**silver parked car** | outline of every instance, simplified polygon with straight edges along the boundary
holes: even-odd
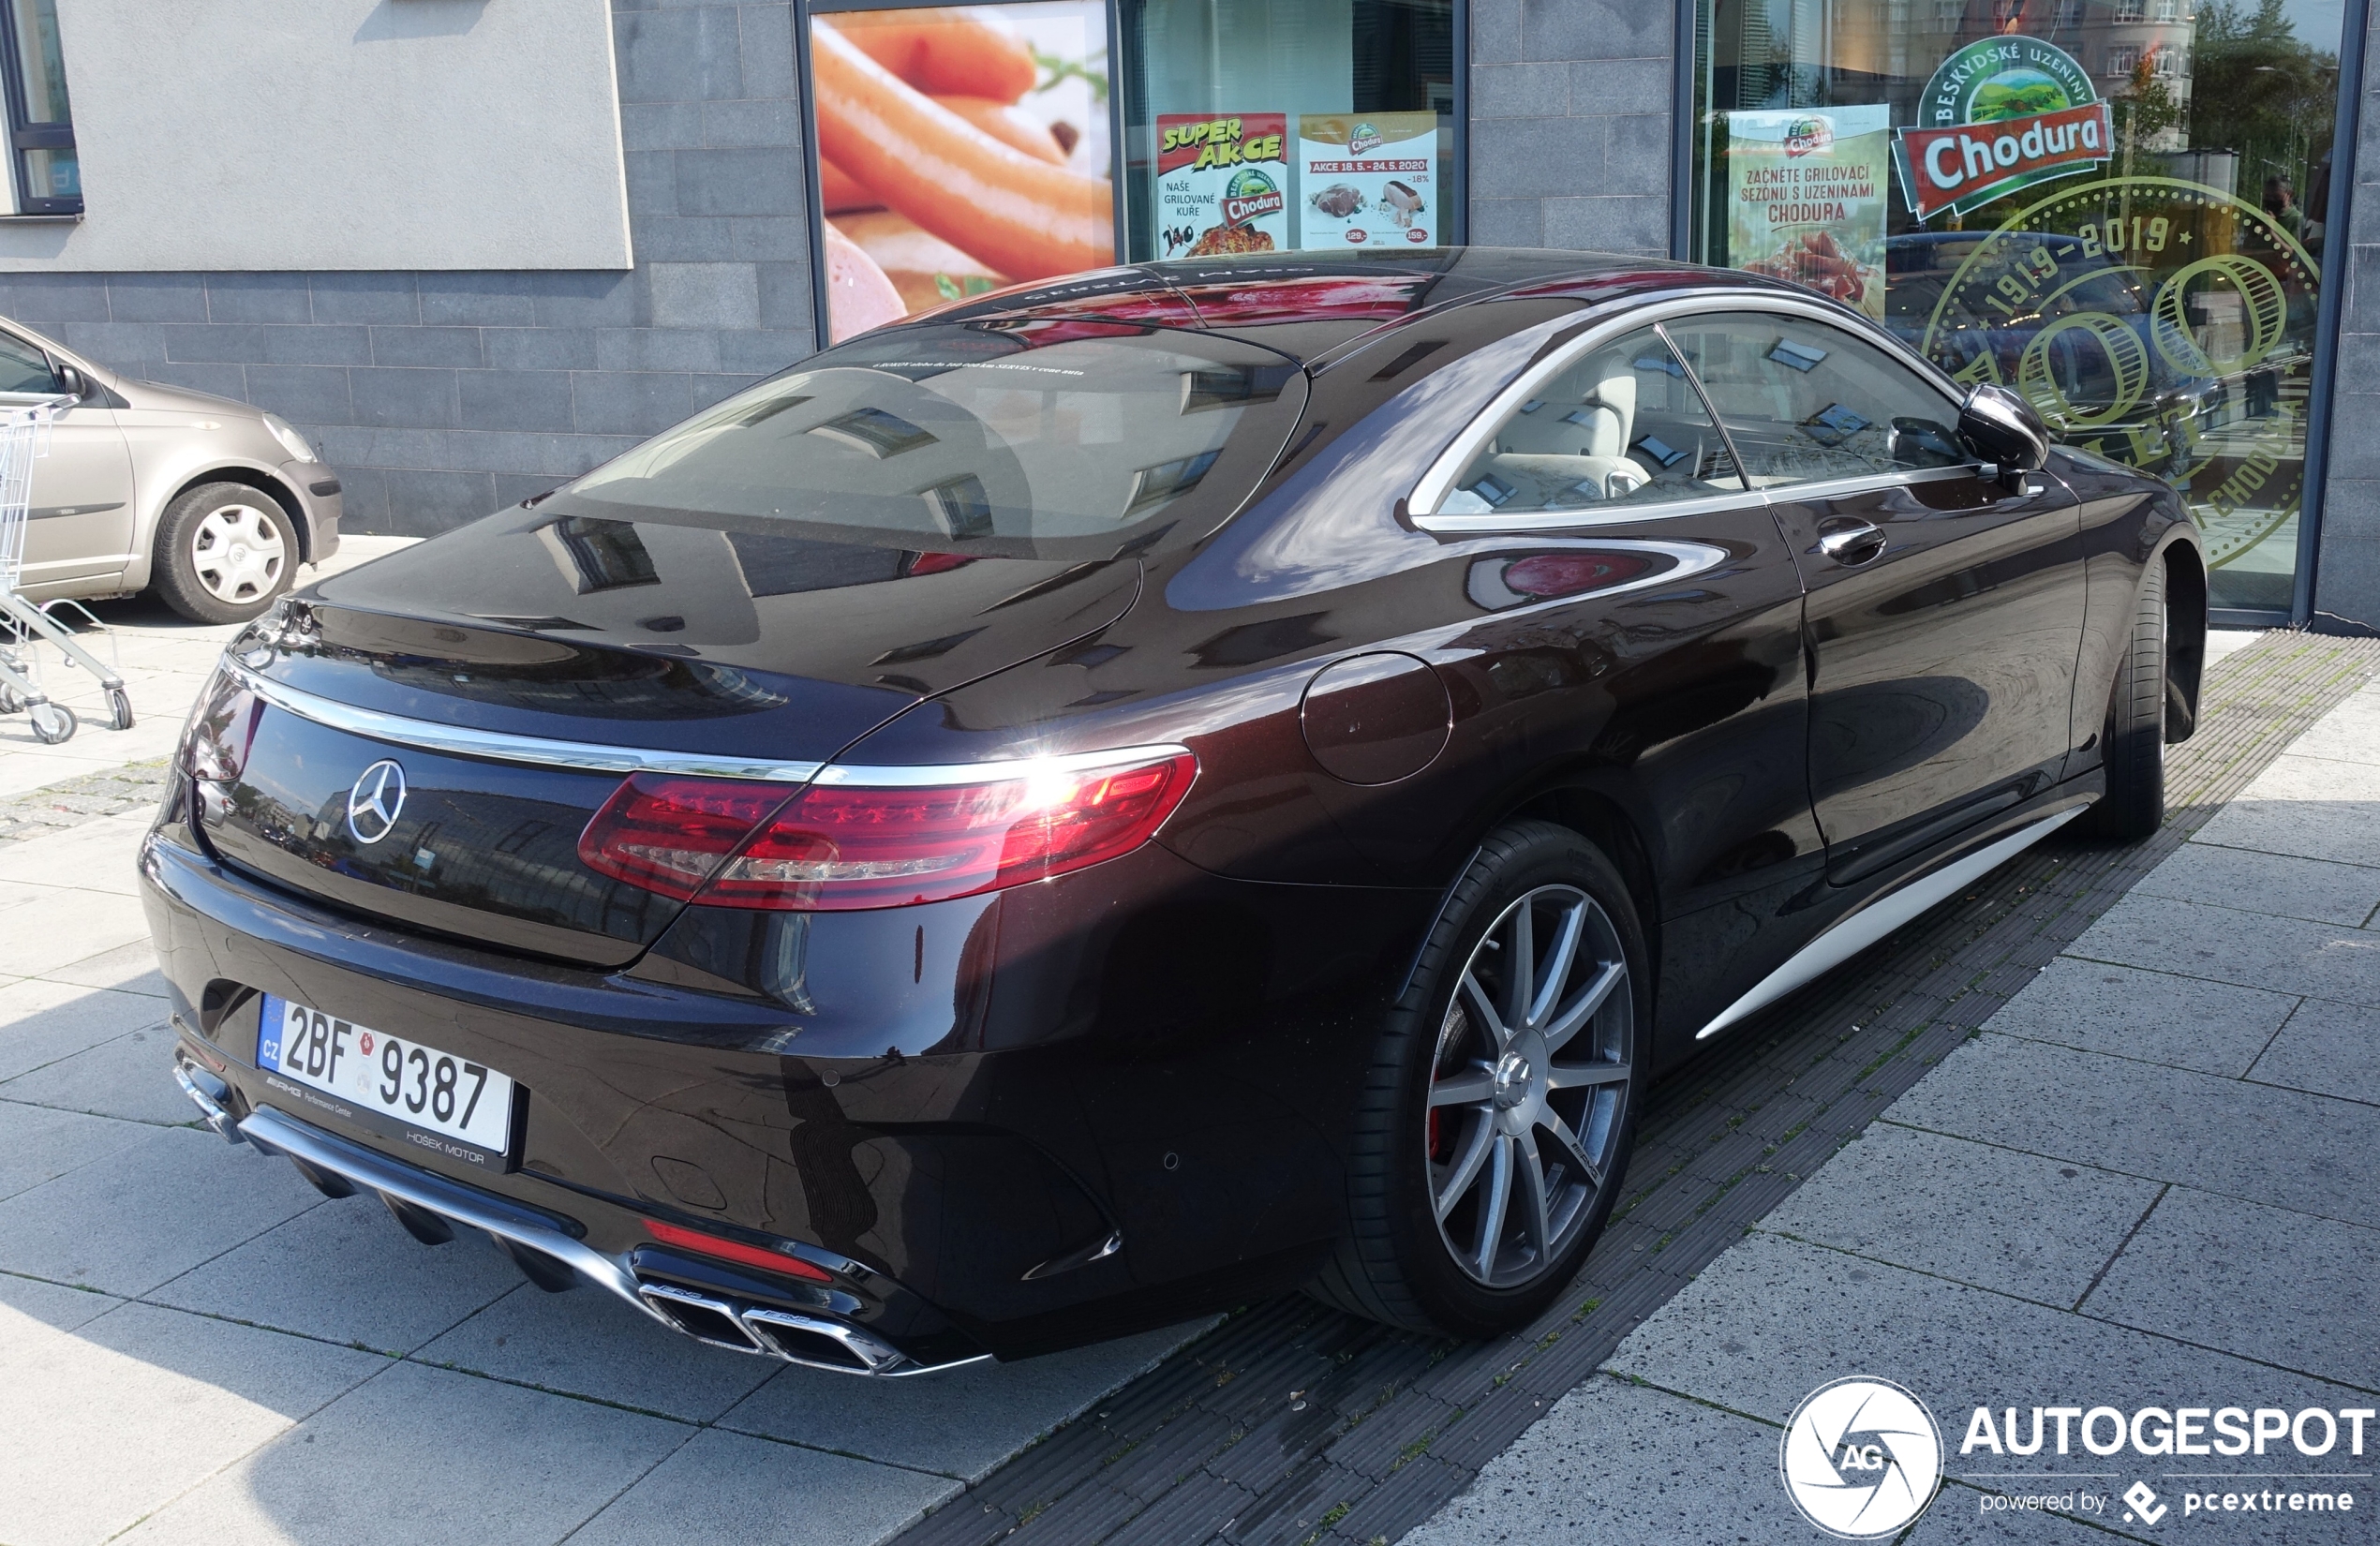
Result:
[[[21,589],[31,601],[103,598],[150,589],[183,616],[206,623],[242,622],[258,615],[292,584],[300,565],[320,562],[336,551],[341,503],[339,480],[298,430],[271,413],[223,397],[120,376],[16,323],[0,320],[0,402],[65,395],[77,399],[54,420],[47,455],[35,463]]]

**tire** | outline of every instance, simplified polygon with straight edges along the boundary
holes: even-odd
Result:
[[[1421,955],[1407,994],[1390,1011],[1364,1075],[1351,1138],[1345,1236],[1307,1293],[1341,1310],[1409,1330],[1467,1338],[1492,1337],[1532,1321],[1563,1291],[1605,1224],[1623,1182],[1643,1082],[1641,1049],[1649,1022],[1650,979],[1641,926],[1625,884],[1608,858],[1576,832],[1549,823],[1521,820],[1493,832],[1454,888]],[[1538,1014],[1516,1014],[1507,961],[1527,940]],[[1559,983],[1544,982],[1575,919],[1576,944]],[[1505,1200],[1500,1212],[1493,1200],[1500,1171]]]
[[[2165,739],[2167,620],[2164,566],[2153,560],[2137,598],[2130,642],[2113,686],[2105,733],[2105,793],[2085,819],[2086,832],[2112,841],[2130,842],[2145,839],[2158,831],[2164,815],[2164,759]]]
[[[260,615],[292,584],[300,560],[300,546],[291,519],[273,497],[245,483],[217,483],[197,485],[174,498],[161,520],[156,539],[153,588],[173,611],[193,621],[209,624],[243,623]]]

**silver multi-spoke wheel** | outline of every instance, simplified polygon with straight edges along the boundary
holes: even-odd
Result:
[[[254,602],[275,592],[288,560],[286,545],[272,517],[252,503],[224,504],[207,512],[193,527],[189,551],[194,573],[204,589],[218,602],[236,606]]]
[[[1443,1242],[1465,1273],[1489,1288],[1516,1288],[1539,1278],[1577,1241],[1612,1170],[1628,1103],[1633,1006],[1624,949],[1611,919],[1593,899],[1576,886],[1553,884],[1531,890],[1499,914],[1466,960],[1437,1038],[1423,1137],[1429,1197]]]

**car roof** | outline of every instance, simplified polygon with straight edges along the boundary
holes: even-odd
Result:
[[[1565,293],[1598,304],[1700,285],[1807,293],[1755,275],[1623,254],[1472,246],[1399,254],[1313,253],[1142,263],[994,292],[921,314],[910,322],[1044,320],[1096,320],[1170,327],[1230,337],[1268,348],[1316,371],[1391,333],[1456,305],[1502,298],[1542,299]]]

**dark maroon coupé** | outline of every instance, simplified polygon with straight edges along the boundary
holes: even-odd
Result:
[[[1561,1289],[1613,1209],[1646,1079],[2071,819],[2121,840],[2162,817],[2162,746],[2192,731],[2206,617],[2200,538],[2164,484],[2062,449],[2013,392],[1958,388],[1858,315],[1752,275],[1604,256],[1470,249],[1392,261],[1267,260],[1131,268],[978,299],[819,353],[561,488],[292,598],[233,642],[194,721],[142,864],[188,1091],[220,1132],[285,1156],[334,1196],[371,1190],[421,1239],[485,1232],[547,1288],[590,1280],[708,1342],[872,1375],[1039,1352],[1298,1288],[1392,1325],[1480,1336],[1525,1321]]]

